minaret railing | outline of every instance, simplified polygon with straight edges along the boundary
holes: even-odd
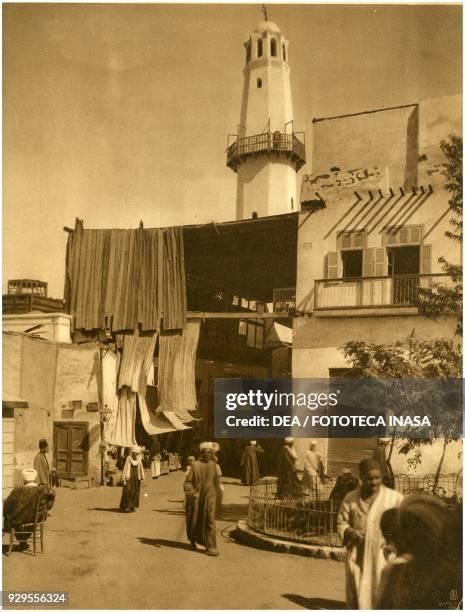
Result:
[[[272,132],[267,132],[239,138],[227,147],[227,164],[234,168],[241,157],[262,152],[270,153],[275,152],[279,153],[281,152],[293,154],[297,159],[297,164],[299,169],[305,162],[305,144],[293,133],[283,133],[278,131]]]

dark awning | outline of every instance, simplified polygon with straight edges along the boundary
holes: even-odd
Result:
[[[272,301],[273,288],[295,287],[296,279],[298,212],[248,220],[190,226],[183,226],[186,276],[188,286],[196,280],[225,289],[236,295],[264,301]]]

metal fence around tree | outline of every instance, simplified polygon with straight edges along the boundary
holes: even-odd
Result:
[[[277,499],[277,479],[268,477],[251,486],[247,523],[251,528],[270,536],[303,543],[342,547],[342,542],[337,532],[337,518],[340,502],[329,498],[334,487],[335,480],[320,485],[308,493],[297,498]],[[420,493],[433,494],[434,489],[437,495],[449,503],[453,502],[456,492],[457,474],[440,475],[437,484],[434,475],[417,476],[400,474],[395,477],[395,489],[406,495]]]

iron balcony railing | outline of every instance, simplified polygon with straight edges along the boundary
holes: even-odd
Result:
[[[415,275],[399,275],[328,279],[315,280],[314,303],[314,310],[350,309],[355,308],[416,306],[420,288],[431,288],[436,284],[449,285],[453,282],[448,274],[417,274]]]
[[[227,166],[236,171],[241,159],[249,155],[264,153],[274,153],[285,154],[293,160],[296,165],[296,170],[299,170],[305,163],[305,144],[294,133],[289,134],[278,132],[268,132],[239,138],[227,147]]]
[[[273,290],[273,312],[288,312],[295,309],[296,305],[296,287],[290,288],[278,288]]]

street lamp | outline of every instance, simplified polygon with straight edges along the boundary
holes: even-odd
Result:
[[[106,452],[105,429],[105,424],[109,422],[110,417],[113,412],[108,407],[106,403],[104,406],[99,408],[100,421],[101,439],[101,443],[100,447],[101,453],[101,485],[105,487],[105,458]]]

